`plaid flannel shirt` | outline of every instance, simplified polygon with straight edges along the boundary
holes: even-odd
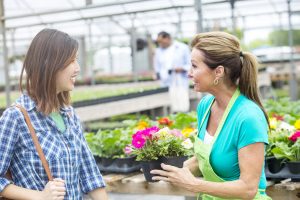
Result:
[[[44,115],[36,110],[36,104],[28,95],[24,94],[15,102],[23,106],[27,111],[37,135],[41,147],[49,164],[50,170],[54,178],[60,178],[65,180],[66,191],[65,200],[76,200],[83,199],[83,193],[87,193],[97,188],[105,187],[105,183],[86,142],[84,138],[79,119],[74,112],[72,107],[61,108],[60,111],[66,126],[66,131],[62,134],[58,129],[51,117]],[[18,186],[34,190],[43,190],[48,181],[48,179],[32,140],[30,133],[23,116],[20,110],[15,107],[9,107],[3,114],[0,119],[0,192],[11,182],[3,176],[9,168],[10,169],[14,184]]]

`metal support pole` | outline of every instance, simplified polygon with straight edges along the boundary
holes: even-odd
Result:
[[[5,22],[4,15],[5,17],[4,10],[4,0],[0,0],[0,17],[1,19],[0,26],[2,37],[2,43],[3,59],[3,63],[5,74],[5,85],[6,101],[6,105],[7,107],[10,106],[11,102],[10,95],[10,84],[9,73],[8,54],[7,46],[6,42],[6,31]]]
[[[95,85],[94,73],[93,71],[94,65],[93,67],[94,63],[93,56],[94,55],[92,45],[92,20],[88,20],[88,30],[89,46],[88,44],[89,48],[89,75],[90,75],[91,85]]]
[[[234,12],[235,10],[235,0],[230,0],[231,10],[231,14],[232,28],[232,32],[235,36],[236,34],[236,21]]]
[[[202,19],[203,21],[202,10],[202,0],[195,0],[195,6],[198,18],[197,23],[197,33],[199,33],[203,32],[203,26]]]
[[[183,13],[182,9],[178,9],[178,16],[177,31],[177,38],[182,38],[183,37],[182,28],[182,11]]]
[[[16,63],[16,53],[15,38],[15,29],[11,29],[10,33],[11,31],[11,57],[14,58],[13,61],[13,65],[10,66],[13,66],[14,75],[13,80],[17,79],[16,78],[16,74],[14,73],[18,71]]]
[[[290,78],[289,82],[290,96],[293,101],[298,99],[298,92],[297,83],[297,79],[295,71],[294,57],[293,54],[293,31],[291,19],[291,4],[290,6],[291,0],[287,0],[288,10],[288,19],[289,27],[288,38],[290,50]]]
[[[132,64],[132,70],[134,78],[134,81],[137,82],[138,80],[137,74],[136,57],[137,46],[136,43],[136,31],[134,27],[132,27],[132,29],[130,31],[131,41],[130,39],[131,43],[131,48]]]
[[[111,47],[112,45],[112,38],[111,40],[112,36],[109,35],[108,38],[108,52],[110,67],[110,73],[113,74],[113,56]]]
[[[134,82],[137,82],[138,81],[137,72],[136,58],[137,48],[136,40],[137,40],[135,25],[134,21],[135,19],[135,15],[133,15],[132,17],[131,15],[132,26],[130,30],[130,36],[131,48],[132,64],[132,69],[134,80]]]

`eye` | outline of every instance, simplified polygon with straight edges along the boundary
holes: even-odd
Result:
[[[193,64],[192,63],[192,68],[195,68],[193,69],[197,68],[197,66]]]

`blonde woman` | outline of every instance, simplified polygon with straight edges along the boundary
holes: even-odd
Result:
[[[152,173],[159,175],[152,179],[167,181],[178,185],[191,191],[202,194],[202,200],[243,199],[252,199],[261,200],[270,199],[265,192],[267,182],[264,171],[264,163],[265,147],[268,142],[268,118],[266,113],[259,98],[257,87],[257,62],[254,56],[247,52],[243,52],[240,47],[240,43],[236,37],[223,32],[210,32],[199,34],[195,36],[192,42],[192,68],[189,73],[189,75],[193,82],[195,91],[200,92],[206,92],[210,94],[204,97],[200,102],[197,109],[198,121],[198,133],[196,137],[194,146],[195,156],[187,161],[184,168],[178,168],[171,166],[162,164],[163,170],[153,170]],[[196,179],[193,174],[199,170],[203,173],[204,180]]]
[[[28,127],[20,110],[15,107],[8,108],[3,114],[0,119],[0,196],[10,199],[35,200],[76,200],[83,199],[83,193],[89,194],[93,200],[106,200],[105,183],[85,140],[83,134],[78,117],[70,104],[70,91],[73,90],[76,77],[80,70],[77,60],[78,42],[65,33],[54,29],[44,29],[37,34],[33,40],[26,55],[20,80],[20,86],[22,86],[22,77],[24,70],[26,73],[26,89],[16,102],[17,104],[22,106],[27,112],[34,128],[39,142],[45,156],[54,179],[49,181],[30,134]],[[9,169],[12,175],[12,182],[3,176]]]

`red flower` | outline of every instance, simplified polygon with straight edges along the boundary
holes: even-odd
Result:
[[[289,137],[289,141],[290,139],[291,141],[296,142],[299,137],[300,139],[300,131],[296,131],[293,135]]]
[[[274,114],[273,112],[272,117],[276,118],[276,120],[281,121],[285,120],[283,119],[285,118],[281,115],[279,115],[275,113]]]
[[[170,120],[166,117],[162,117],[164,118],[160,118],[158,121],[160,125],[164,125],[171,126],[173,123],[174,122]]]

